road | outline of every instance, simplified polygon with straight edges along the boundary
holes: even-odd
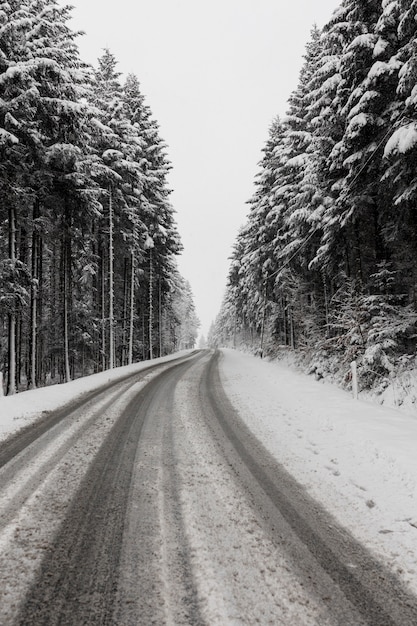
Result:
[[[155,367],[86,395],[0,446],[0,626],[87,625],[148,626],[152,624],[187,625],[270,624],[277,625],[404,626],[417,624],[417,603],[393,576],[323,510],[253,436],[224,393],[218,367],[219,353],[204,351]]]

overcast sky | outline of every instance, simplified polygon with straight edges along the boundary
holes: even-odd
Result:
[[[74,6],[72,27],[86,32],[78,41],[82,59],[95,65],[104,48],[108,47],[118,60],[121,73],[134,72],[138,77],[148,104],[160,126],[160,134],[168,145],[168,155],[174,167],[169,181],[173,190],[172,201],[185,250],[179,261],[180,271],[191,284],[199,317],[202,323],[202,332],[206,334],[219,309],[225,288],[231,250],[240,226],[244,223],[248,208],[246,204],[253,192],[253,184],[270,124],[275,116],[286,114],[288,96],[296,87],[306,45],[313,23],[323,27],[339,4],[337,0],[128,0],[73,0],[69,3]]]

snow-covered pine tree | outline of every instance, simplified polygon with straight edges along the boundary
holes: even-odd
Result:
[[[162,312],[165,308],[170,292],[170,279],[175,266],[174,258],[182,248],[174,217],[174,211],[169,199],[170,191],[167,180],[171,166],[166,153],[166,145],[160,137],[158,123],[152,118],[152,113],[140,89],[139,81],[135,75],[129,74],[126,79],[123,90],[123,100],[126,114],[132,124],[138,129],[140,140],[136,157],[140,165],[142,175],[139,193],[139,216],[145,230],[142,234],[141,242],[137,251],[139,263],[142,267],[142,279],[138,292],[143,309],[145,301],[155,307],[158,333],[152,333],[152,353],[160,352],[161,340],[161,326]],[[149,259],[150,253],[143,257],[143,244],[149,235],[152,239],[152,299],[149,298],[149,285],[151,276]],[[142,317],[148,317],[148,329],[149,327],[149,306]],[[145,350],[148,354],[151,349],[150,340]],[[147,338],[151,336],[148,331]]]
[[[193,296],[190,284],[177,272],[173,282],[173,289],[171,295],[171,310],[175,320],[177,321],[174,334],[174,344],[176,349],[191,349],[195,347],[197,339],[200,322],[196,314]]]
[[[53,247],[60,267],[60,291],[61,331],[58,336],[65,338],[59,366],[60,372],[67,381],[74,375],[78,353],[76,320],[79,303],[75,286],[80,282],[73,272],[84,271],[92,264],[92,249],[88,260],[84,254],[84,267],[75,267],[79,249],[87,250],[88,233],[91,229],[91,221],[96,215],[97,207],[94,197],[88,192],[89,182],[85,172],[85,156],[89,146],[88,123],[91,113],[85,98],[88,94],[89,70],[80,60],[75,43],[76,34],[68,27],[71,7],[61,7],[53,0],[38,0],[30,3],[32,23],[27,35],[28,63],[33,65],[35,77],[39,86],[39,98],[36,111],[36,120],[45,144],[42,154],[41,167],[37,173],[39,179],[34,203],[35,211],[33,242],[35,252],[37,240],[41,238],[39,258],[40,272],[43,267],[42,240],[43,230],[47,230],[55,241],[60,241],[60,247]],[[52,326],[43,317],[57,314],[52,307],[45,306],[41,297],[39,303],[39,320],[42,333],[32,352],[38,364],[37,371],[38,380],[46,376],[41,367],[45,360],[41,348],[45,342],[46,329]],[[36,280],[40,286],[39,294],[48,297],[45,287],[47,282],[39,275]],[[44,269],[49,274],[52,270],[48,260]]]
[[[101,354],[103,368],[108,365],[109,345],[113,351],[113,363],[122,363],[142,355],[141,343],[132,323],[147,312],[136,305],[145,270],[144,242],[152,230],[155,241],[156,302],[160,319],[173,257],[181,248],[165,179],[169,166],[157,127],[133,80],[133,92],[142,105],[140,114],[132,109],[117,75],[115,60],[107,50],[96,74],[80,61],[75,43],[76,34],[67,26],[71,8],[59,6],[55,0],[13,0],[0,3],[0,83],[2,90],[0,109],[0,254],[0,309],[1,359],[8,373],[10,394],[18,384],[34,386],[58,377],[65,379],[98,369]],[[101,320],[108,327],[108,307],[104,306],[109,277],[109,228],[108,209],[110,196],[113,202],[114,292],[113,341],[102,330]]]
[[[327,133],[331,149],[325,170],[328,195],[331,199],[327,204],[323,222],[323,232],[322,245],[319,251],[320,266],[326,268],[334,276],[340,275],[359,276],[362,270],[361,247],[362,242],[358,238],[358,231],[351,218],[355,210],[351,205],[358,205],[358,214],[367,201],[366,197],[359,197],[356,203],[349,189],[354,178],[349,173],[349,161],[347,161],[346,145],[347,137],[351,136],[353,142],[359,138],[362,125],[367,125],[365,116],[355,115],[354,107],[361,94],[361,85],[373,62],[373,48],[377,40],[375,29],[381,11],[380,2],[374,1],[363,3],[356,0],[344,0],[323,32],[323,59],[330,55],[334,69],[334,80],[327,79],[322,87],[330,87],[328,107],[325,113],[326,123],[323,119],[318,121],[318,127],[322,129],[322,136]],[[354,246],[349,245],[351,241],[357,241]],[[349,114],[353,108],[352,118]]]
[[[386,72],[393,66],[401,68],[395,72],[395,95],[386,103],[385,114],[387,132],[382,165],[383,175],[380,190],[380,202],[384,241],[393,263],[398,272],[396,288],[406,294],[409,302],[417,309],[417,264],[415,260],[415,252],[417,244],[417,224],[415,214],[415,205],[417,198],[417,181],[415,169],[415,163],[417,152],[417,101],[415,84],[417,79],[417,57],[416,53],[417,37],[416,29],[417,9],[416,3],[409,0],[399,0],[386,5],[379,25],[380,47],[387,50],[384,66]],[[388,47],[387,41],[396,43]]]
[[[310,267],[318,237],[317,231],[323,210],[317,159],[318,148],[315,139],[314,128],[311,122],[311,82],[321,64],[321,32],[314,26],[307,46],[297,88],[290,96],[288,114],[284,120],[285,136],[283,143],[279,148],[280,156],[273,193],[273,210],[280,215],[279,226],[275,234],[273,255],[277,262],[277,268],[274,273],[274,296],[278,309],[278,317],[273,324],[282,337],[282,342],[292,346],[306,341],[305,335],[311,331],[312,323],[304,324],[304,320],[309,319],[315,314],[323,296],[322,281],[320,273]]]
[[[62,207],[64,191],[58,182],[65,174],[67,187],[79,153],[76,148],[85,113],[79,101],[83,91],[82,69],[74,43],[75,34],[68,28],[69,7],[60,8],[53,0],[21,2],[4,3],[0,15],[2,22],[0,41],[2,52],[1,82],[3,87],[2,111],[0,117],[1,136],[8,140],[3,144],[7,154],[5,161],[15,158],[6,183],[13,188],[20,179],[22,192],[14,201],[15,221],[19,246],[18,255],[32,271],[31,301],[30,312],[26,309],[22,311],[19,336],[19,355],[27,354],[22,342],[27,342],[30,347],[30,366],[26,368],[22,357],[18,364],[18,379],[20,380],[23,368],[28,369],[29,385],[34,386],[43,374],[41,370],[47,357],[43,352],[45,340],[44,286],[40,274],[43,270],[44,252],[43,240],[46,224],[57,223],[56,215],[51,215],[49,208],[53,203],[55,212]],[[63,172],[56,173],[50,165],[52,161],[57,162],[57,152],[65,163]],[[40,332],[44,338],[40,342]],[[57,207],[57,195],[60,199]]]
[[[372,382],[371,369],[382,375],[390,372],[399,354],[414,345],[416,277],[415,249],[417,238],[414,206],[417,187],[414,166],[417,147],[415,81],[417,70],[415,51],[415,28],[416,4],[410,0],[370,1],[344,0],[320,35],[313,37],[300,78],[299,88],[291,95],[289,117],[283,120],[272,154],[273,171],[265,166],[258,180],[247,223],[238,236],[233,255],[225,298],[217,321],[209,336],[217,341],[234,343],[247,311],[263,333],[271,318],[276,320],[269,328],[270,338],[294,346],[301,340],[309,353],[342,369],[349,358],[357,357],[364,379]],[[265,286],[264,274],[275,279],[260,298],[260,284]],[[382,278],[387,272],[398,278],[382,289]],[[270,174],[273,186],[257,184]]]
[[[1,361],[6,363],[7,375],[7,394],[16,393],[16,332],[18,320],[27,306],[28,296],[27,286],[22,283],[22,269],[27,276],[29,270],[26,264],[19,264],[17,250],[18,233],[20,229],[21,220],[29,214],[28,187],[26,180],[26,175],[29,169],[29,156],[27,147],[21,141],[18,101],[23,100],[30,112],[30,91],[33,86],[33,81],[20,63],[20,58],[24,53],[23,37],[28,11],[22,3],[13,3],[0,2],[0,80],[2,95],[0,110],[0,149],[1,155],[0,176],[0,217],[2,241],[2,260],[0,268],[0,311],[3,319],[7,319],[7,340],[1,343],[7,347]]]
[[[403,319],[409,302],[400,294],[412,293],[416,283],[413,251],[416,245],[415,230],[407,220],[407,202],[403,205],[404,213],[398,211],[401,201],[397,203],[393,196],[400,199],[404,187],[406,167],[391,167],[384,173],[387,162],[383,160],[383,153],[398,165],[397,141],[402,136],[410,139],[413,133],[404,100],[412,63],[407,64],[413,56],[415,29],[410,29],[415,13],[410,2],[383,2],[381,6],[373,6],[372,19],[358,36],[346,48],[341,62],[346,68],[345,74],[349,76],[352,67],[360,66],[351,82],[342,112],[345,122],[344,135],[332,153],[342,175],[338,187],[338,196],[332,210],[332,220],[348,244],[345,268],[347,275],[355,280],[357,297],[363,298],[369,311],[387,310],[387,297],[391,312],[397,307],[397,319]],[[370,314],[364,347],[365,354],[374,354],[374,371],[376,368],[376,355],[385,355],[382,334],[373,330],[381,316]],[[393,270],[398,272],[398,278],[391,286],[392,294],[379,293],[373,277],[377,275],[381,263],[394,263]],[[392,345],[406,345],[392,335]],[[398,245],[401,225],[407,225],[401,236],[401,245]],[[372,362],[364,356],[364,368]],[[407,313],[410,331],[413,319]],[[412,139],[404,151],[412,150]],[[377,346],[376,337],[381,338],[381,344]],[[403,328],[398,325],[398,332],[403,334]],[[358,6],[355,17],[361,14]],[[410,154],[410,164],[415,158]],[[372,338],[372,349],[368,345]],[[387,327],[395,328],[387,322]],[[408,86],[408,95],[412,87]]]
[[[101,189],[102,204],[106,211],[97,233],[99,241],[101,294],[109,293],[108,300],[102,296],[100,305],[102,325],[102,353],[104,359],[108,345],[108,363],[111,368],[118,362],[124,361],[126,352],[125,307],[126,294],[115,288],[116,282],[113,278],[125,274],[125,258],[131,259],[139,244],[139,234],[145,230],[140,213],[140,195],[142,187],[142,170],[138,153],[141,143],[139,130],[130,119],[124,103],[120,75],[116,70],[117,62],[110,50],[106,50],[99,60],[94,82],[94,104],[97,110],[95,121],[97,129],[94,145],[97,157],[95,176],[97,183]],[[115,319],[122,320],[120,325],[116,324]]]

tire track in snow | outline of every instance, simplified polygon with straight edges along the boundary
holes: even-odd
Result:
[[[191,368],[196,366],[198,360],[168,376],[153,398],[148,417],[145,421],[137,451],[126,522],[124,543],[121,556],[119,586],[114,623],[132,626],[156,624],[199,626],[206,624],[200,613],[200,605],[191,563],[191,558],[180,494],[180,461],[175,450],[176,413],[174,394],[178,386]]]
[[[165,363],[157,365],[151,365],[135,373],[130,373],[123,377],[106,383],[100,387],[84,394],[75,400],[68,403],[56,411],[48,412],[39,419],[23,428],[0,443],[0,469],[4,466],[39,438],[53,428],[65,420],[80,412],[84,411],[86,407],[92,403],[99,402],[101,398],[108,396],[108,392],[124,383],[127,387],[156,369],[166,367]]]
[[[120,574],[120,562],[129,500],[131,499],[131,484],[143,427],[147,418],[153,419],[155,398],[165,397],[167,389],[166,381],[176,381],[183,371],[192,366],[192,359],[172,365],[147,384],[145,388],[133,397],[111,430],[94,459],[78,490],[54,540],[47,548],[37,577],[16,622],[21,625],[62,624],[77,626],[83,624],[102,626],[115,623],[113,615],[119,604],[118,597]],[[150,591],[155,584],[148,569],[149,562],[139,559],[139,566],[145,570],[145,575]],[[152,624],[153,618],[152,613],[148,613],[149,620],[137,622],[138,616],[137,612],[133,623]],[[141,543],[141,539],[135,536],[132,541]]]
[[[10,523],[0,537],[1,548],[8,541],[16,547],[16,559],[29,543],[34,551],[23,564],[38,574],[17,616],[15,606],[8,615],[0,601],[0,623],[10,626],[42,624],[140,626],[161,625],[190,626],[263,623],[356,626],[408,626],[417,623],[415,599],[407,596],[394,578],[322,510],[253,437],[227,399],[222,388],[215,358],[187,359],[168,368],[141,390],[134,386],[113,409],[113,418],[89,447],[85,431],[82,441],[92,459],[87,472],[82,473],[82,459],[77,459],[79,443],[75,443],[69,456],[50,473],[46,486],[31,496],[21,529]],[[80,469],[72,474],[65,475],[65,463],[73,463]],[[31,528],[31,515],[38,516],[38,529]],[[57,477],[61,481],[60,492],[54,484]],[[19,582],[19,571],[9,573]],[[6,584],[8,573],[6,565],[3,574]]]
[[[210,365],[202,382],[201,394],[209,400],[204,404],[212,406],[214,416],[221,429],[223,436],[217,432],[219,442],[225,435],[229,445],[220,443],[229,462],[235,467],[240,479],[252,493],[257,509],[267,511],[263,521],[269,528],[270,536],[281,545],[282,517],[296,537],[308,550],[316,563],[316,574],[317,582],[322,574],[333,582],[333,587],[341,591],[366,624],[374,626],[415,626],[417,622],[417,598],[408,593],[394,574],[379,562],[326,512],[317,502],[310,498],[306,492],[265,449],[245,425],[229,401],[223,389],[218,368],[219,353],[217,352]],[[347,616],[335,606],[334,610],[339,614],[337,623],[344,625],[358,623],[354,621],[347,621]],[[258,486],[255,493],[253,485],[253,478]],[[314,590],[314,582],[310,580],[310,586]],[[329,590],[328,596],[335,592]],[[288,542],[287,549],[292,545]],[[305,567],[306,559],[301,568]]]

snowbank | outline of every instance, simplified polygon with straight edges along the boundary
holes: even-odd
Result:
[[[39,418],[45,413],[55,410],[85,393],[96,389],[132,373],[139,372],[149,366],[167,362],[190,353],[189,349],[171,355],[134,364],[130,366],[119,367],[96,374],[77,379],[68,383],[54,385],[24,392],[11,396],[0,396],[0,441],[29,423]]]

